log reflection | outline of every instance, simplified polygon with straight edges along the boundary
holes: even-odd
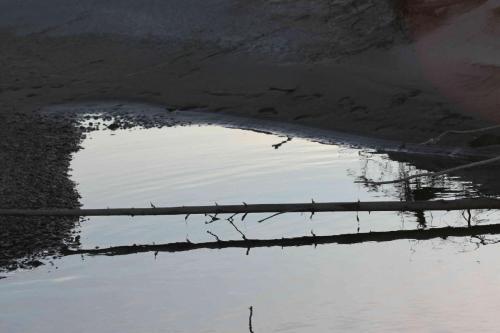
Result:
[[[318,235],[288,238],[270,239],[251,239],[205,242],[199,243],[181,242],[162,244],[153,244],[118,246],[106,248],[86,249],[72,249],[66,248],[61,251],[63,255],[85,254],[94,255],[106,255],[111,256],[132,254],[146,252],[181,252],[202,249],[214,249],[237,248],[246,249],[264,247],[294,247],[311,245],[334,244],[352,244],[368,242],[384,242],[407,239],[412,240],[427,240],[435,238],[462,237],[473,237],[482,239],[484,235],[500,234],[500,224],[490,224],[488,225],[478,225],[467,227],[448,227],[425,229],[362,233],[319,236]]]

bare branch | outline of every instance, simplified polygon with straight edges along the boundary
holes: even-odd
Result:
[[[283,214],[283,212],[280,212],[276,213],[272,215],[258,221],[258,223],[261,223],[274,217],[279,215]]]
[[[482,128],[467,130],[448,130],[442,133],[438,136],[434,138],[432,138],[424,142],[420,143],[421,145],[434,144],[438,143],[442,138],[449,134],[468,134],[475,133],[492,130],[495,129],[500,128],[500,125],[494,125],[496,126],[491,126]]]
[[[243,232],[239,230],[235,224],[234,224],[232,220],[228,220],[228,221],[241,236],[242,236],[243,240],[247,240],[247,238]]]
[[[220,238],[215,234],[208,230],[207,229],[207,233],[211,235],[215,238],[217,242],[221,242]]]
[[[278,149],[279,148],[284,144],[292,140],[292,137],[287,137],[287,139],[277,144],[273,144],[272,146],[274,149]]]

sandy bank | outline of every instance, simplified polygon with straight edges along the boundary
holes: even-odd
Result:
[[[31,111],[45,106],[73,101],[98,100],[118,100],[141,101],[164,105],[168,108],[190,109],[194,107],[203,108],[210,112],[217,112],[310,125],[326,129],[341,130],[369,136],[403,141],[418,142],[448,129],[459,129],[479,127],[488,124],[479,114],[467,113],[444,97],[430,85],[407,59],[400,58],[398,53],[376,50],[340,63],[325,60],[319,63],[283,63],[261,55],[207,45],[159,46],[152,42],[125,41],[92,36],[51,38],[43,37],[16,37],[4,35],[3,39],[8,47],[2,50],[2,63],[8,64],[3,72],[0,105],[5,110]]]
[[[1,4],[0,24],[4,29],[0,61],[3,65],[0,98],[2,109],[30,110],[67,101],[117,99],[158,103],[167,107],[187,109],[194,106],[203,106],[209,111],[277,120],[351,132],[375,137],[417,142],[448,129],[474,128],[491,123],[495,118],[499,90],[497,64],[496,1],[418,1],[413,3],[386,1],[268,1],[251,2],[227,0],[211,3],[195,0],[184,2],[147,0],[138,6],[127,0],[94,3],[90,1],[46,2],[2,0]],[[432,18],[431,30],[422,28]]]
[[[209,111],[301,123],[323,128],[340,129],[369,136],[407,141],[418,141],[447,129],[473,128],[493,121],[498,103],[497,64],[496,1],[388,1],[266,1],[251,2],[225,0],[210,4],[196,0],[185,2],[147,0],[137,6],[131,1],[94,2],[90,1],[46,2],[1,0],[0,24],[4,29],[0,61],[3,65],[0,96],[2,108],[28,110],[68,101],[117,99],[157,103],[170,107],[204,106]]]

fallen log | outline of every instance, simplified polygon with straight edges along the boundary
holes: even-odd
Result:
[[[190,251],[200,249],[214,249],[237,248],[247,249],[266,247],[292,247],[312,245],[331,244],[353,244],[367,242],[384,242],[407,239],[420,240],[427,240],[435,238],[460,237],[500,234],[500,224],[492,224],[488,225],[479,225],[468,227],[447,227],[426,229],[404,230],[333,235],[321,236],[315,235],[289,238],[267,239],[255,239],[233,240],[196,243],[188,242],[181,242],[162,244],[128,245],[105,248],[83,249],[73,249],[65,248],[61,250],[62,255],[88,254],[89,255],[107,255],[109,256],[133,254],[147,252],[179,252]]]
[[[439,200],[431,201],[388,201],[366,202],[315,202],[305,203],[261,204],[223,205],[197,206],[160,207],[148,208],[117,208],[95,209],[0,209],[0,216],[57,216],[74,217],[97,216],[144,216],[167,215],[187,215],[230,214],[273,213],[287,213],[308,212],[312,213],[323,212],[364,212],[387,211],[440,211],[486,209],[500,209],[500,199],[479,198],[477,199]]]

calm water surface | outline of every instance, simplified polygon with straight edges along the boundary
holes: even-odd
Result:
[[[0,281],[0,332],[249,332],[249,306],[253,307],[253,332],[416,332],[497,331],[496,315],[500,308],[500,271],[498,245],[479,246],[475,238],[447,238],[420,242],[404,240],[383,243],[252,249],[247,256],[243,249],[201,250],[179,253],[146,253],[121,256],[70,256],[55,260],[31,271],[16,272]],[[372,179],[391,179],[415,170],[409,165],[388,160],[386,156],[343,146],[321,144],[296,138],[276,149],[271,146],[286,139],[275,135],[211,126],[192,126],[142,130],[93,131],[82,143],[84,148],[74,156],[72,175],[86,208],[155,206],[282,202],[396,200],[420,193],[414,184],[410,189],[391,185],[375,189],[353,182],[361,177]],[[460,213],[435,213],[418,217],[412,214],[380,213],[359,213],[359,223],[354,213],[287,214],[258,223],[265,215],[250,215],[243,221],[237,217],[236,224],[248,238],[274,238],[310,235],[312,231],[318,235],[465,225]],[[83,248],[184,241],[201,242],[214,240],[207,230],[224,239],[239,239],[241,235],[224,219],[207,225],[205,216],[177,217],[103,217],[82,221],[79,229]],[[434,184],[437,197],[461,196],[475,191],[471,184],[449,177]],[[474,212],[474,223],[495,223],[498,213]]]

